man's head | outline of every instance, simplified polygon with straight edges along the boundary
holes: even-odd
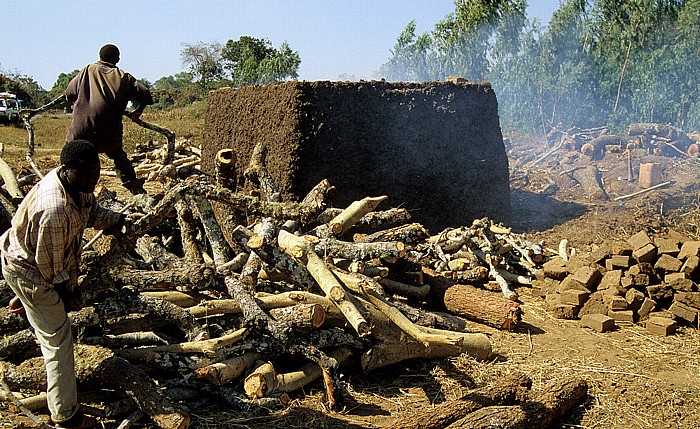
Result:
[[[100,176],[100,161],[98,152],[94,145],[85,140],[74,140],[69,142],[63,147],[60,158],[65,177],[69,184],[81,192],[86,193],[90,193],[94,191]]]
[[[113,64],[117,64],[120,59],[120,52],[117,46],[110,44],[106,44],[100,48],[99,55],[100,60]]]

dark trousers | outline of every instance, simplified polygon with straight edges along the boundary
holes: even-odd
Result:
[[[132,181],[136,179],[136,174],[133,166],[126,153],[123,148],[119,148],[105,153],[106,156],[113,160],[115,169],[122,183],[127,183]]]

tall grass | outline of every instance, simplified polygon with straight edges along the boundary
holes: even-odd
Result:
[[[152,110],[147,108],[142,117],[144,121],[158,125],[175,133],[177,139],[185,139],[195,146],[199,146],[202,142],[207,104],[205,100],[185,107],[174,108],[166,110]],[[37,158],[58,158],[71,120],[71,116],[60,112],[46,112],[32,121],[34,130],[35,152]],[[24,156],[27,151],[28,131],[22,126],[0,125],[0,141],[4,146],[3,158],[17,171],[21,168],[21,164],[25,163]],[[165,144],[165,137],[158,133],[138,126],[127,118],[123,119],[124,129],[123,138],[125,150],[129,153],[134,150],[137,144],[144,144],[151,141],[157,144]]]

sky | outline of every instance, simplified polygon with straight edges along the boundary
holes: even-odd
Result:
[[[0,70],[31,76],[45,89],[51,89],[59,73],[69,73],[97,60],[99,48],[106,43],[113,43],[121,49],[121,60],[117,65],[137,78],[152,81],[187,70],[179,57],[184,44],[225,42],[247,36],[269,40],[278,49],[285,40],[300,56],[299,80],[337,80],[343,75],[361,79],[377,78],[375,73],[388,59],[399,35],[411,20],[415,20],[418,34],[430,32],[438,22],[455,9],[453,0],[226,0],[138,0],[105,1],[101,0],[24,0],[23,5],[4,9],[2,13],[5,31],[0,50]],[[559,0],[529,0],[527,15],[545,25],[559,5]]]

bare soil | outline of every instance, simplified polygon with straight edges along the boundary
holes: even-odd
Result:
[[[429,411],[433,405],[459,398],[473,388],[487,384],[512,371],[521,371],[532,377],[534,391],[551,381],[571,377],[583,377],[589,384],[589,395],[586,402],[557,426],[564,428],[700,428],[700,334],[694,326],[680,326],[678,334],[667,337],[654,336],[638,325],[621,326],[613,332],[600,334],[580,327],[576,321],[554,319],[547,311],[541,298],[532,296],[529,288],[520,287],[519,292],[524,312],[523,322],[514,332],[499,331],[473,324],[469,327],[490,334],[495,356],[490,362],[479,362],[463,357],[440,361],[403,362],[365,375],[349,369],[342,378],[347,391],[341,410],[325,409],[319,384],[292,395],[293,401],[287,409],[264,415],[223,409],[220,405],[193,410],[193,428],[378,428],[392,424],[397,418]],[[576,152],[558,151],[526,170],[513,153],[528,146],[544,154],[544,142],[522,139],[509,148],[511,178],[525,177],[511,182],[514,230],[555,249],[563,238],[580,252],[588,252],[607,239],[622,240],[643,229],[654,237],[677,233],[696,240],[700,240],[700,161],[696,158],[676,158],[652,156],[635,149],[632,159],[636,170],[642,162],[658,162],[663,168],[663,180],[673,181],[669,186],[618,202],[612,198],[640,190],[637,182],[627,180],[627,154],[609,152],[602,160],[594,161]],[[564,171],[594,163],[600,171],[609,200],[592,200]],[[0,428],[37,428],[24,418],[0,409]],[[112,187],[119,187],[112,178],[103,178]]]

